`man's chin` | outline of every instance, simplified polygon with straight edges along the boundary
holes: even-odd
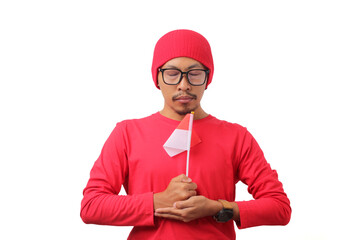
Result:
[[[180,115],[185,115],[192,112],[193,110],[194,112],[196,108],[184,108],[182,109],[175,109],[175,112]]]

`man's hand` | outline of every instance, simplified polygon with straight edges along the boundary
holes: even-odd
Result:
[[[192,180],[183,174],[173,178],[170,182],[167,187],[163,192],[157,193],[154,194],[154,209],[162,208],[171,207],[173,206],[175,202],[180,201],[186,200],[193,196],[197,195],[196,190],[197,186],[196,183],[192,182]]]
[[[175,202],[172,207],[160,208],[156,209],[155,216],[160,217],[187,222],[203,217],[209,216],[213,216],[223,208],[222,204],[217,201],[211,200],[203,196],[193,196],[186,200]]]

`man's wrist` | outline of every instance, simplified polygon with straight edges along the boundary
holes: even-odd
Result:
[[[235,202],[231,202],[231,204],[233,208],[233,220],[235,221],[239,221],[240,223],[240,218],[239,207],[237,203]]]
[[[223,206],[219,201],[215,200],[211,200],[212,207],[211,208],[211,216],[215,216],[217,213],[223,209]]]
[[[153,197],[154,207],[154,211],[159,208],[169,207],[169,206],[166,201],[167,200],[163,199],[163,192],[158,192],[160,193],[154,193]]]

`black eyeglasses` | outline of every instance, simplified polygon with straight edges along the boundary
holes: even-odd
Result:
[[[161,71],[164,83],[170,85],[176,85],[180,83],[182,79],[184,74],[186,74],[186,77],[189,83],[194,86],[200,86],[204,84],[206,82],[208,74],[210,71],[209,70],[199,69],[193,69],[186,72],[182,72],[181,70],[177,69],[159,69],[160,73]]]

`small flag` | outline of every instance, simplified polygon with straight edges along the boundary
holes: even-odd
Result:
[[[189,152],[190,148],[196,145],[201,142],[200,138],[198,136],[192,129],[193,117],[193,113],[189,114],[187,114],[165,143],[163,146],[166,151],[169,155],[171,157],[172,157],[185,151]]]

